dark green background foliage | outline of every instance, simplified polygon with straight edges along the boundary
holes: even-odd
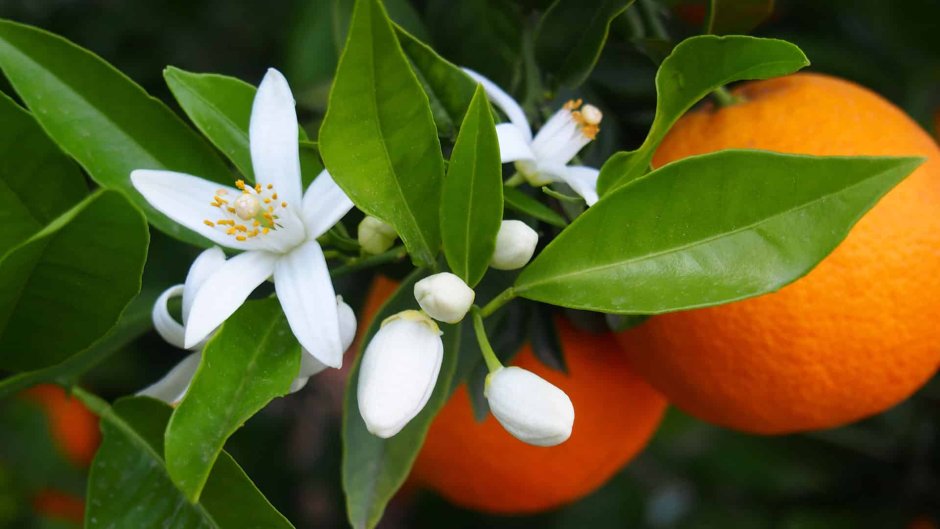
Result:
[[[883,415],[843,428],[803,435],[768,438],[740,434],[709,426],[671,409],[649,448],[602,489],[571,506],[532,517],[492,517],[462,510],[425,491],[393,498],[379,527],[452,528],[745,528],[749,529],[904,528],[920,517],[940,519],[940,384],[935,380],[910,400]],[[344,0],[168,0],[141,2],[94,0],[0,0],[0,17],[35,25],[63,36],[99,54],[175,110],[180,110],[164,79],[163,68],[170,64],[188,72],[217,72],[256,84],[268,66],[280,67],[291,81],[307,132],[317,131],[326,108],[328,89],[346,33],[353,2]],[[780,0],[772,16],[753,31],[754,35],[783,38],[797,44],[812,61],[811,70],[832,73],[858,81],[895,101],[933,133],[933,114],[940,106],[940,3],[928,0],[831,0]],[[341,481],[341,427],[342,383],[348,372],[327,371],[299,393],[278,399],[234,434],[225,447],[275,507],[298,527],[342,527],[346,518]],[[548,61],[544,86],[526,80],[523,56],[551,56],[551,47],[537,46],[538,14],[551,2],[539,0],[417,0],[385,1],[392,20],[454,62],[475,68],[521,97],[556,89],[560,101],[585,73]],[[613,19],[605,48],[580,91],[606,111],[603,134],[585,153],[585,162],[599,167],[614,151],[639,147],[655,116],[655,65],[681,38],[702,32],[705,3],[686,0],[640,1]],[[69,360],[91,364],[110,355],[81,379],[84,386],[109,399],[132,393],[160,376],[183,355],[148,332],[149,307],[158,292],[183,278],[196,250],[153,231],[141,296],[124,312],[125,331]],[[82,473],[57,456],[35,407],[18,399],[0,400],[0,527],[55,528],[69,525],[33,517],[27,497],[37,490],[50,486],[80,494],[86,485]],[[348,275],[337,281],[337,289],[355,307],[360,307],[369,273]],[[434,118],[439,127],[452,117],[445,101]],[[29,384],[23,380],[0,387],[4,396]],[[0,79],[0,90],[12,95],[10,86]]]

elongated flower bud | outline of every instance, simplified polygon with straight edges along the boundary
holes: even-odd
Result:
[[[360,367],[357,391],[359,410],[368,430],[379,437],[388,438],[396,434],[423,409],[433,390],[438,377],[443,357],[443,345],[437,324],[421,312],[411,310],[402,312],[385,320],[366,349]]]
[[[501,270],[513,270],[525,266],[529,261],[534,253],[538,240],[538,233],[522,221],[514,220],[503,220],[497,236],[495,250],[489,266]]]
[[[552,446],[562,443],[570,437],[574,420],[574,408],[568,396],[560,389],[528,370],[512,366],[500,369],[488,375],[484,392],[492,412],[501,425],[515,437],[529,444],[537,446]]]
[[[393,244],[398,235],[393,227],[385,222],[375,217],[367,216],[359,223],[357,236],[360,246],[366,253],[373,254],[379,254],[389,249]]]
[[[415,284],[414,291],[415,297],[421,308],[433,319],[448,323],[456,323],[462,320],[472,305],[475,297],[475,292],[457,276],[451,273],[443,272],[426,277]]]

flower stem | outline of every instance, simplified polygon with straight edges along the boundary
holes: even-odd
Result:
[[[71,393],[90,410],[100,417],[103,417],[111,412],[111,408],[109,404],[99,397],[86,391],[78,386],[72,386],[70,389]]]
[[[517,187],[525,182],[525,179],[521,173],[517,172],[504,182],[505,187]]]
[[[481,309],[481,316],[485,318],[493,314],[493,313],[515,297],[515,293],[513,287],[509,287],[494,298]]]
[[[721,86],[716,89],[712,93],[719,107],[728,107],[743,102],[742,98],[733,94],[723,86]]]
[[[335,278],[349,273],[402,259],[407,255],[406,249],[402,246],[398,246],[381,254],[360,258],[356,258],[344,265],[331,270],[330,275]]]
[[[483,323],[482,311],[478,306],[474,305],[472,311],[473,324],[477,339],[485,362],[490,373],[492,373],[502,368],[503,366],[495,354],[489,342]]]

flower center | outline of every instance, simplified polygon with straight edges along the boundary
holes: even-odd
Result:
[[[599,125],[602,120],[603,116],[602,112],[595,106],[588,104],[582,105],[582,99],[570,100],[563,107],[572,112],[572,117],[578,124],[581,128],[582,134],[590,140],[594,140],[600,130]]]
[[[207,219],[203,222],[208,226],[217,228],[232,236],[239,242],[265,234],[282,226],[277,222],[279,218],[278,211],[287,207],[287,202],[278,202],[278,195],[271,184],[264,186],[257,184],[253,187],[245,184],[243,180],[237,180],[236,187],[242,192],[230,202],[228,189],[218,189],[210,204],[220,210],[222,218],[214,220]]]

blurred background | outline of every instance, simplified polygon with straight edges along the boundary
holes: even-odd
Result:
[[[836,528],[936,528],[940,519],[940,383],[935,379],[915,396],[886,414],[843,428],[794,436],[764,437],[741,434],[704,424],[672,408],[647,450],[597,492],[562,509],[530,517],[494,517],[460,509],[428,492],[408,487],[393,501],[380,528],[459,528]],[[283,69],[293,85],[308,131],[316,132],[348,17],[341,0],[154,0],[145,2],[113,0],[0,0],[0,17],[36,25],[59,34],[101,55],[160,99],[175,107],[161,74],[167,64],[197,72],[218,72],[256,83],[269,65]],[[809,70],[831,73],[857,81],[897,103],[933,134],[940,118],[940,0],[781,1],[753,34],[783,38],[798,44],[813,62]],[[340,413],[345,371],[322,373],[301,392],[276,401],[234,436],[227,448],[276,507],[299,527],[344,527],[345,515],[340,482]],[[74,528],[95,433],[62,396],[46,388],[0,403],[0,528]],[[612,26],[610,41],[582,93],[608,110],[604,133],[586,157],[599,164],[613,151],[637,146],[647,132],[655,104],[653,81],[657,61],[675,40],[700,32],[703,2],[671,0],[639,1]],[[526,83],[517,73],[520,43],[511,41],[519,27],[531,27],[547,0],[397,1],[387,3],[393,18],[452,61],[476,68],[519,94]],[[132,393],[157,379],[183,356],[147,332],[85,376],[82,383],[108,399]],[[153,293],[182,280],[194,251],[155,233],[144,288]],[[337,288],[354,306],[362,300],[369,277],[352,277]],[[61,438],[70,437],[72,448],[63,449]],[[13,93],[1,79],[0,90]]]

